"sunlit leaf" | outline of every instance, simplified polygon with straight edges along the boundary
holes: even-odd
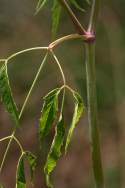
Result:
[[[43,105],[42,112],[40,120],[39,129],[39,137],[41,142],[41,144],[43,140],[46,135],[48,134],[52,124],[54,122],[56,115],[56,113],[58,109],[58,95],[60,90],[61,89],[57,88],[55,89],[49,93],[44,97],[44,101]]]
[[[26,188],[26,182],[24,168],[24,160],[22,156],[18,162],[17,170],[16,175],[16,188]]]
[[[52,37],[55,38],[57,32],[60,19],[61,11],[61,6],[58,0],[53,0],[52,15]]]
[[[65,131],[64,126],[64,119],[61,114],[58,124],[57,122],[57,124],[54,138],[49,152],[45,166],[44,171],[45,171],[47,186],[49,187],[53,187],[50,180],[50,175],[54,169],[56,165],[57,161],[61,155],[61,147],[63,144]]]
[[[36,168],[36,163],[37,165],[36,160],[36,156],[31,153],[32,152],[27,151],[25,155],[27,160],[29,164],[30,172],[31,181],[33,181],[34,173],[34,172]]]
[[[11,114],[12,118],[15,120],[16,124],[17,125],[18,125],[19,119],[18,111],[12,95],[11,89],[10,87],[9,80],[7,72],[7,65],[5,64],[1,67],[0,72],[0,95],[1,99],[5,106],[7,111]]]
[[[76,125],[78,122],[82,114],[84,107],[83,103],[82,98],[77,92],[74,92],[73,94],[75,101],[75,107],[73,116],[72,123],[71,123],[67,138],[66,142],[65,151],[66,153],[67,151],[67,149],[72,137],[73,132],[76,126]]]

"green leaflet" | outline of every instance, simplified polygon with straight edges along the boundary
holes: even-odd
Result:
[[[34,172],[36,168],[36,163],[37,165],[36,160],[36,156],[31,153],[32,152],[27,151],[25,154],[25,156],[29,164],[30,171],[30,175],[31,181],[33,181],[34,173]]]
[[[22,154],[18,162],[16,176],[16,188],[26,188],[26,181],[24,167],[24,159],[25,159],[27,160],[29,164],[30,172],[31,181],[33,181],[34,172],[36,168],[36,156],[34,156],[31,152],[27,151],[23,154]]]
[[[75,107],[72,121],[68,134],[66,141],[65,152],[67,152],[67,149],[69,144],[71,140],[72,135],[77,123],[78,123],[79,120],[82,114],[84,107],[83,103],[82,98],[76,91],[75,93],[74,91],[73,96],[75,100]]]
[[[26,182],[24,168],[24,162],[23,155],[18,162],[17,170],[16,175],[16,188],[26,188]]]
[[[61,12],[61,8],[60,4],[58,0],[54,0],[53,2],[52,15],[52,38],[55,38],[57,32],[60,19]]]
[[[7,66],[5,63],[0,69],[0,96],[5,106],[7,111],[9,112],[16,123],[17,126],[19,123],[19,116],[17,108],[13,98],[9,82],[9,80],[7,72]]]
[[[41,144],[43,140],[46,135],[48,134],[52,124],[56,116],[56,113],[58,109],[58,95],[60,91],[60,90],[61,89],[57,88],[55,89],[49,93],[44,97],[44,101],[43,105],[42,112],[40,120],[39,129],[39,137],[41,142]]]
[[[62,115],[61,115],[56,127],[56,130],[54,138],[49,152],[46,163],[44,169],[45,174],[46,176],[46,180],[47,186],[52,188],[53,187],[50,180],[50,175],[54,169],[56,165],[57,161],[59,158],[61,154],[61,147],[63,144],[65,131],[64,126],[64,119]]]
[[[47,1],[48,0],[39,0],[36,7],[36,14],[43,8]]]

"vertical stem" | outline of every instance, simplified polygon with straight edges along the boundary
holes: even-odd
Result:
[[[93,0],[91,12],[90,17],[88,28],[88,32],[95,32],[96,28],[97,21],[99,13],[100,5],[100,0]]]
[[[97,108],[96,83],[95,63],[95,43],[90,42],[85,44],[86,60],[86,66],[87,84],[87,88],[88,106],[88,116],[90,132],[91,151],[92,153],[93,171],[95,180],[96,188],[104,188],[103,172],[102,167],[101,156],[100,147],[100,143],[98,127],[97,122]]]

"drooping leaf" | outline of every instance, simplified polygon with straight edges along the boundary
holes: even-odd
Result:
[[[22,156],[18,162],[16,176],[16,188],[26,188],[26,182],[24,168],[24,160]]]
[[[46,135],[48,134],[52,124],[54,122],[56,115],[56,113],[58,109],[58,95],[60,90],[61,89],[57,88],[55,89],[49,93],[44,97],[44,101],[43,105],[42,112],[40,120],[39,129],[39,137],[41,142],[41,144],[43,140]]]
[[[36,7],[36,14],[43,8],[47,1],[48,0],[39,0]]]
[[[19,116],[17,108],[13,98],[9,82],[9,80],[7,72],[7,65],[5,64],[1,67],[0,72],[0,95],[1,99],[5,106],[7,111],[8,111],[16,123],[17,126],[19,123]]]
[[[61,6],[58,0],[53,0],[52,15],[52,38],[55,38],[57,32],[60,19],[61,11]]]
[[[36,156],[31,153],[32,152],[27,151],[25,155],[26,158],[29,164],[30,171],[30,175],[31,181],[33,181],[34,173],[34,172],[36,168],[36,163],[37,165],[36,160]]]
[[[82,114],[84,107],[83,103],[82,98],[77,92],[74,92],[73,94],[75,101],[75,107],[73,116],[72,123],[71,123],[69,131],[67,137],[66,141],[65,152],[67,152],[67,149],[69,144],[71,140],[72,135],[77,123],[78,123],[79,120]]]
[[[62,115],[61,115],[58,123],[57,124],[54,138],[49,152],[45,166],[44,171],[45,173],[47,186],[51,188],[53,187],[50,180],[50,175],[54,169],[56,165],[57,161],[61,155],[61,147],[63,144],[65,131],[64,126],[64,119]]]

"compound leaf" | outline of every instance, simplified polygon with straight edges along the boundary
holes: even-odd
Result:
[[[73,96],[75,100],[75,107],[72,121],[68,134],[66,141],[65,152],[67,152],[67,149],[72,137],[73,132],[76,126],[76,125],[78,122],[82,114],[84,107],[83,103],[82,98],[76,91],[75,93],[74,91]]]
[[[55,134],[50,150],[48,155],[47,160],[45,165],[44,170],[46,176],[46,180],[47,186],[51,188],[53,187],[50,180],[50,175],[54,169],[56,165],[57,161],[61,155],[61,147],[63,144],[65,131],[64,126],[64,119],[62,115],[61,115],[56,127]]]
[[[36,161],[36,156],[31,153],[32,152],[27,151],[25,155],[26,158],[29,164],[30,172],[30,176],[32,182],[33,180],[34,174],[34,170],[35,172],[37,162]]]
[[[46,135],[48,134],[52,124],[54,122],[56,115],[56,113],[58,109],[58,95],[60,90],[61,89],[57,88],[55,89],[50,92],[44,97],[44,101],[43,105],[42,112],[40,120],[39,129],[39,137],[41,142],[41,144],[43,140]]]
[[[52,13],[52,37],[55,38],[57,32],[60,19],[61,11],[61,6],[58,0],[54,0],[53,2]]]
[[[0,95],[1,99],[5,106],[7,111],[8,111],[16,123],[17,126],[19,123],[19,116],[17,108],[13,98],[11,90],[8,76],[7,71],[7,65],[5,64],[1,67],[0,72]]]
[[[16,188],[26,188],[26,182],[24,168],[24,160],[22,156],[18,162],[16,176]]]

